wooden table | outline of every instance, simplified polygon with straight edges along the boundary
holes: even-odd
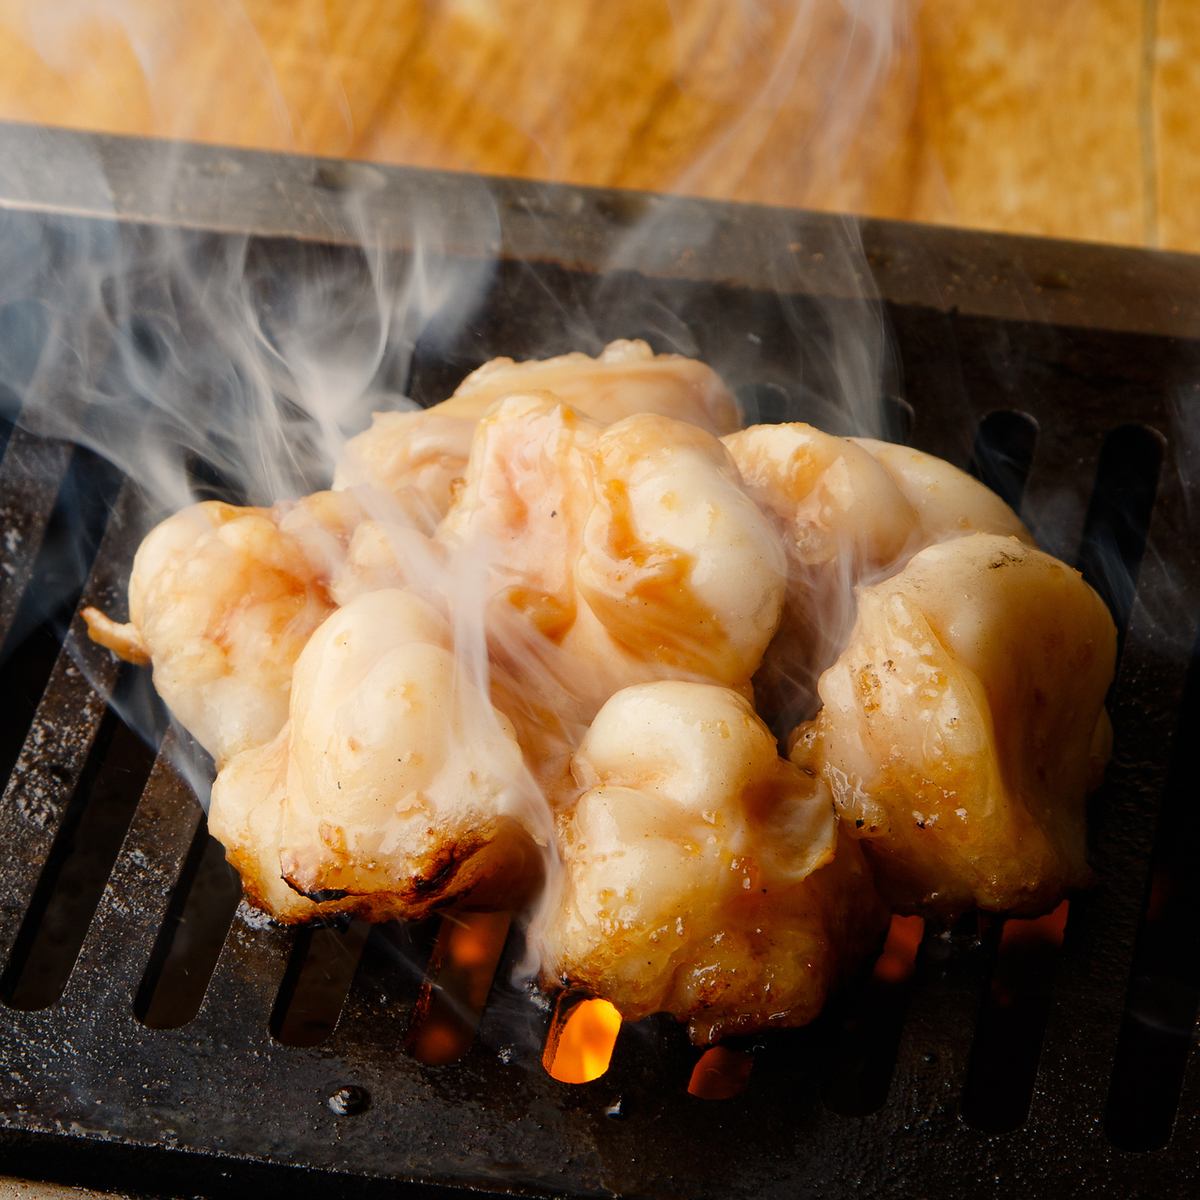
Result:
[[[902,0],[304,0],[123,0],[100,4],[0,0],[0,118],[489,172],[709,195],[1034,233],[1200,249],[1200,209],[1193,201],[1200,170],[1194,115],[1200,98],[1200,6],[1193,0],[925,0],[915,15]]]

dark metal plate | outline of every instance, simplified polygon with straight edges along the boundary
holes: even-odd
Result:
[[[1194,521],[1200,357],[1200,266],[1192,258],[865,222],[859,260],[838,219],[805,214],[124,141],[10,127],[0,133],[0,265],[48,226],[102,229],[136,259],[150,226],[180,226],[216,238],[249,235],[258,266],[286,289],[314,252],[351,255],[344,194],[364,196],[398,266],[412,253],[403,205],[462,213],[449,256],[499,255],[476,315],[454,329],[420,328],[403,386],[427,402],[489,355],[551,352],[642,332],[710,359],[750,398],[772,395],[773,414],[838,425],[830,322],[864,329],[882,313],[895,339],[885,381],[896,412],[912,410],[911,442],[990,474],[976,439],[982,418],[999,409],[1027,413],[1037,425],[1032,462],[1020,465],[1024,514],[1047,547],[1082,566],[1128,623],[1111,707],[1118,737],[1112,770],[1093,807],[1095,890],[1073,901],[1065,941],[1031,1037],[1044,1035],[1028,1117],[1007,1133],[985,1133],[962,1119],[964,1089],[997,950],[995,934],[927,935],[905,1003],[887,1100],[867,1115],[843,1116],[824,1105],[830,1079],[847,1069],[858,1036],[837,1009],[809,1030],[762,1039],[746,1093],[728,1101],[700,1101],[685,1092],[695,1055],[678,1031],[655,1021],[623,1030],[609,1074],[576,1088],[554,1082],[539,1065],[547,1014],[498,979],[474,1045],[457,1064],[423,1067],[401,1050],[420,980],[423,939],[369,938],[336,1029],[317,1046],[283,1045],[270,1031],[294,936],[234,917],[196,1017],[177,1028],[149,1028],[134,1007],[177,881],[196,862],[197,809],[162,756],[149,774],[61,998],[34,1012],[0,1005],[0,1163],[50,1177],[217,1196],[254,1187],[271,1196],[320,1183],[328,1195],[439,1194],[444,1187],[541,1196],[752,1197],[1190,1192],[1200,1148],[1193,1054],[1179,1111],[1155,1150],[1130,1151],[1105,1113],[1122,1024],[1174,1020],[1185,1070],[1195,1011],[1195,977],[1139,956],[1159,917],[1150,888],[1152,854],[1176,874],[1199,871],[1195,817],[1177,802],[1157,829],[1161,799],[1200,723],[1196,698],[1184,702],[1199,607]],[[0,811],[0,912],[6,953],[21,941],[47,872],[86,813],[92,782],[124,769],[97,699],[51,641],[37,690],[24,706]],[[18,430],[0,463],[0,498],[22,534],[0,586],[0,618],[19,621],[47,569],[38,552],[70,454]],[[81,563],[75,591],[111,603],[138,524],[125,489],[90,572]],[[1168,893],[1183,964],[1200,960],[1199,918],[1180,889]],[[0,664],[6,695],[14,688],[27,628],[11,636]],[[156,195],[154,166],[167,154],[187,186]],[[1165,1007],[1125,1011],[1147,970]],[[473,223],[483,196],[496,220],[485,238]],[[329,1098],[352,1084],[360,1101],[341,1114]],[[1182,836],[1193,849],[1162,856]]]

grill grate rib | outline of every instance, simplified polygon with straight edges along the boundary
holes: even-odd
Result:
[[[314,1046],[326,1041],[336,1026],[361,956],[369,929],[364,922],[354,922],[348,928],[322,927],[302,930],[296,938],[270,1020],[271,1036],[288,1046]]]
[[[70,448],[60,443],[41,440],[18,428],[9,436],[0,463],[0,517],[3,521],[4,539],[0,552],[0,563],[4,586],[0,590],[0,644],[8,638],[20,598],[25,593],[44,531],[49,522],[57,492],[71,457]]]
[[[56,659],[0,801],[0,836],[8,852],[2,870],[4,876],[0,902],[0,958],[7,960],[23,916],[30,903],[39,870],[49,854],[58,826],[76,789],[107,709],[92,684],[111,692],[116,683],[119,668],[111,655],[89,642],[76,619],[72,623]],[[133,493],[126,488],[104,536],[93,571],[83,590],[84,601],[111,608],[119,597],[123,575],[137,540],[133,532]]]
[[[65,1007],[81,1012],[134,1011],[135,987],[150,958],[158,932],[165,921],[171,894],[202,815],[193,797],[171,765],[173,735],[168,735],[155,761],[92,922],[62,1002]],[[120,981],[120,987],[114,988],[111,981]]]
[[[1200,706],[1200,644],[1194,652],[1184,694],[1169,775],[1158,819],[1158,828],[1107,1106],[1106,1128],[1115,1144],[1133,1150],[1155,1149],[1168,1142],[1200,1005],[1200,948],[1195,917],[1200,908],[1196,869],[1189,859],[1200,839],[1200,813],[1195,802],[1197,774],[1192,752]]]
[[[225,860],[223,847],[196,820],[194,834],[134,1002],[137,1018],[152,1028],[173,1028],[187,1024],[197,1013],[241,896],[240,880]]]

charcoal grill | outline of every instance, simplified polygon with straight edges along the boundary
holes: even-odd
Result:
[[[1200,1067],[1192,1050],[1200,980],[1200,808],[1194,803],[1200,675],[1194,650],[1199,580],[1191,510],[1200,480],[1200,261],[1184,256],[867,221],[855,225],[865,257],[846,256],[847,224],[829,216],[502,180],[472,181],[495,201],[498,223],[483,237],[460,202],[463,180],[450,175],[6,126],[0,132],[0,257],[48,227],[101,229],[136,250],[146,230],[168,225],[213,240],[243,235],[284,287],[312,256],[353,253],[345,196],[367,207],[392,255],[409,254],[402,214],[416,202],[443,213],[449,254],[499,260],[478,316],[456,338],[419,338],[405,387],[425,403],[487,356],[563,350],[581,337],[666,336],[721,366],[754,417],[840,420],[820,399],[829,381],[830,314],[860,314],[870,288],[895,338],[886,380],[889,433],[974,470],[1016,504],[1048,550],[1078,564],[1111,605],[1123,635],[1111,705],[1117,748],[1090,822],[1096,888],[1071,900],[1066,924],[982,921],[924,935],[909,973],[897,930],[898,969],[878,970],[811,1028],[736,1045],[752,1071],[741,1095],[704,1100],[686,1091],[697,1054],[668,1022],[624,1028],[607,1075],[587,1085],[555,1083],[539,1062],[550,1016],[497,973],[471,1047],[457,1062],[428,1066],[403,1051],[436,928],[288,932],[248,922],[196,804],[168,761],[126,730],[87,677],[133,704],[145,681],[80,638],[79,603],[117,608],[141,520],[137,489],[90,454],[5,423],[0,464],[3,797],[0,808],[0,1162],[10,1173],[185,1195],[323,1188],[322,1195],[747,1196],[1190,1194],[1200,1153]],[[42,328],[33,278],[25,300],[0,310],[0,348],[12,417]],[[164,199],[157,183],[168,160],[181,183]],[[66,538],[80,550],[65,568],[58,549]],[[629,231],[649,229],[631,255]]]

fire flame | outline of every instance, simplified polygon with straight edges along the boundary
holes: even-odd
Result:
[[[586,999],[574,1005],[564,1019],[557,1013],[543,1058],[545,1068],[552,1078],[564,1083],[586,1083],[599,1078],[607,1071],[622,1021],[621,1015],[611,1003],[602,999]]]
[[[754,1060],[748,1052],[717,1045],[707,1049],[697,1061],[691,1075],[687,1090],[689,1094],[700,1099],[711,1100],[730,1099],[740,1094],[748,1084]]]
[[[876,980],[888,984],[901,984],[911,977],[914,968],[917,952],[924,933],[924,920],[920,917],[895,915],[892,919],[884,948],[877,961],[873,973]]]
[[[415,1009],[407,1038],[407,1050],[417,1060],[428,1065],[441,1065],[459,1060],[471,1046],[509,930],[512,915],[502,912],[465,913],[444,921],[427,969],[427,976]]]

